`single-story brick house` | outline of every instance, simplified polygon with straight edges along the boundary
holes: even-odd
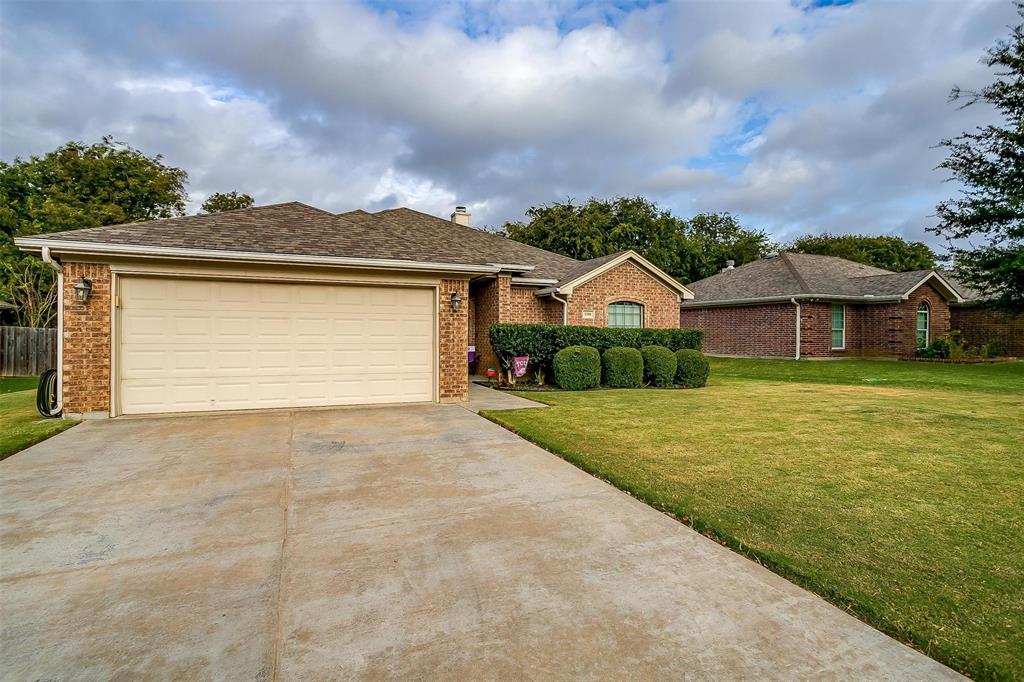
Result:
[[[812,358],[880,356],[902,358],[913,356],[917,347],[949,334],[951,327],[951,309],[967,301],[945,274],[932,270],[897,273],[834,257],[785,252],[735,268],[729,267],[717,274],[688,285],[695,297],[681,302],[680,325],[705,331],[704,350],[714,354],[763,357]]]
[[[677,327],[680,300],[693,296],[688,289],[631,250],[583,263],[470,227],[470,214],[459,206],[449,221],[407,209],[335,214],[296,202],[218,213],[78,230],[16,239],[20,249],[38,254],[58,272],[58,378],[63,414],[101,417],[134,414],[357,404],[465,400],[468,396],[468,352],[473,345],[483,367],[495,363],[486,336],[494,322],[545,322],[589,325]]]
[[[964,301],[950,305],[950,326],[952,330],[959,331],[963,340],[968,345],[974,347],[988,344],[991,351],[1001,355],[1017,357],[1024,357],[1024,313],[1016,313],[996,308],[987,304],[987,297],[981,292],[963,283],[952,273],[945,271],[939,272],[955,287]]]

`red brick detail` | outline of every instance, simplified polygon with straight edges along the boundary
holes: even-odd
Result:
[[[64,263],[63,315],[62,401],[64,413],[79,414],[93,412],[106,412],[110,410],[111,350],[111,274],[109,266],[102,264],[72,263]],[[91,295],[85,303],[78,303],[74,287],[84,277],[92,282]]]
[[[474,312],[474,344],[476,348],[476,371],[482,375],[489,366],[500,371],[499,361],[491,349],[489,338],[489,329],[492,324],[509,321],[508,314],[511,297],[510,276],[501,275],[493,279],[487,280],[474,287],[471,292]]]
[[[1014,314],[981,306],[954,306],[950,308],[951,328],[960,331],[965,342],[971,346],[979,346],[985,344],[993,344],[997,352],[1011,356],[1024,357],[1024,314]]]
[[[549,296],[541,297],[535,296],[537,289],[532,287],[512,286],[510,290],[509,308],[506,321],[520,323],[562,324],[563,305]]]
[[[443,401],[461,401],[468,400],[469,384],[467,366],[467,355],[469,320],[469,288],[467,280],[441,280],[439,288],[439,308],[438,312],[439,346],[438,368],[439,376],[439,398]],[[454,291],[464,303],[457,312],[452,310],[451,295]]]
[[[703,351],[710,353],[759,357],[793,357],[795,353],[795,336],[796,314],[795,306],[789,303],[710,308],[682,308],[680,314],[680,327],[698,329],[705,333]]]
[[[655,328],[673,328],[679,325],[679,298],[674,291],[630,261],[625,262],[575,288],[569,298],[568,324],[607,327],[607,313],[608,305],[617,301],[631,301],[644,305],[644,326]],[[593,310],[594,319],[583,319],[583,310]]]
[[[813,358],[870,356],[904,358],[913,357],[916,349],[916,318],[918,306],[923,299],[930,305],[929,336],[931,340],[948,336],[950,328],[950,309],[944,297],[929,283],[914,291],[906,301],[875,304],[846,304],[845,349],[831,349],[831,301],[801,301],[801,357]],[[680,326],[700,329],[705,332],[704,351],[711,353],[760,357],[793,357],[795,348],[795,306],[790,303],[698,309],[683,308],[680,312]]]

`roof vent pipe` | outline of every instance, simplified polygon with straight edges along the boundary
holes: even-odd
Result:
[[[451,222],[461,225],[467,226],[471,226],[471,215],[468,211],[467,206],[460,205],[455,207],[454,211],[451,215]]]

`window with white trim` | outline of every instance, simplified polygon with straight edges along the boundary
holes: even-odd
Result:
[[[643,326],[643,305],[634,302],[624,301],[620,301],[609,304],[608,309],[608,327],[633,328],[638,328]]]
[[[841,304],[833,304],[831,308],[831,349],[836,350],[841,350],[845,349],[845,305]]]
[[[928,303],[923,300],[919,305],[917,311],[916,336],[916,344],[918,348],[923,348],[929,345],[929,332],[930,310]]]

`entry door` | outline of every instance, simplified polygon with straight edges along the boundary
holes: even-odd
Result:
[[[434,346],[434,290],[429,288],[281,283],[167,278],[123,277],[119,283],[119,398],[122,413],[131,414],[433,401],[436,352]]]

